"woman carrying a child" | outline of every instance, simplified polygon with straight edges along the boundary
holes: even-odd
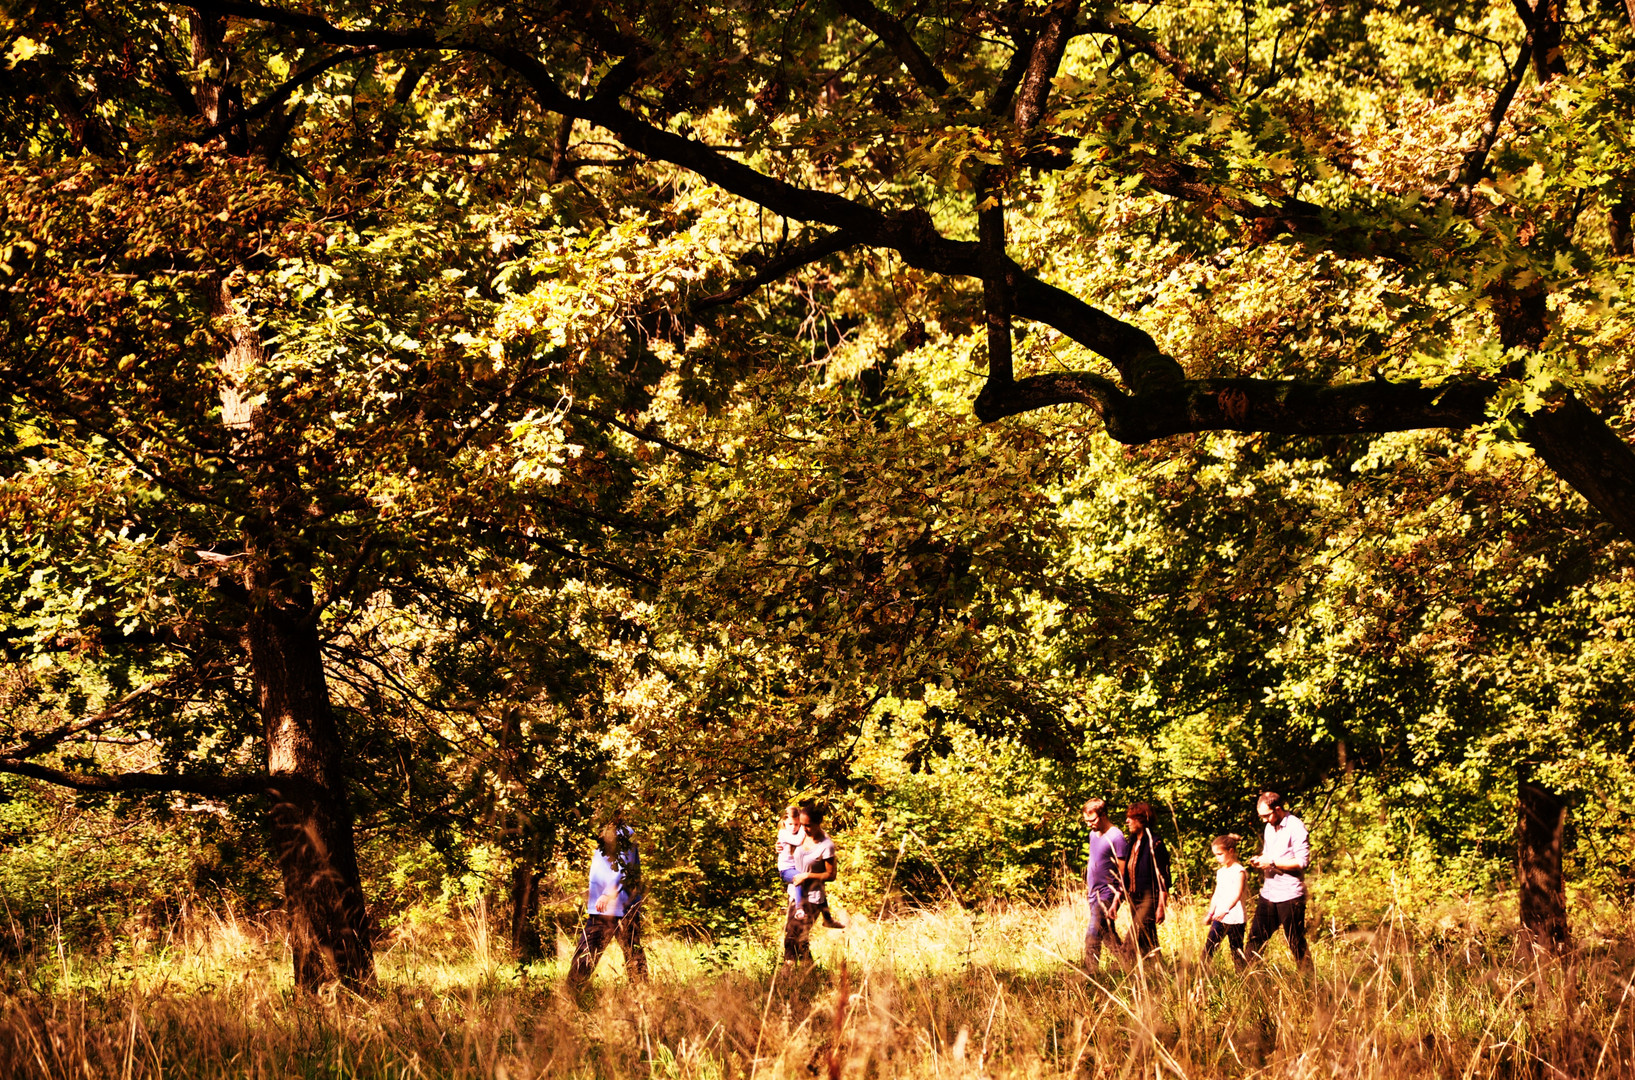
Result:
[[[784,932],[784,961],[813,961],[809,939],[814,925],[820,918],[828,922],[825,885],[836,877],[837,852],[834,842],[822,829],[823,810],[809,801],[798,808],[795,823],[803,834],[790,853],[793,873],[784,876],[789,889],[787,914]],[[793,833],[787,830],[779,835],[781,865],[785,839]]]

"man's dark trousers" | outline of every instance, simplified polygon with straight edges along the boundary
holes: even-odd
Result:
[[[1298,964],[1305,965],[1310,962],[1305,933],[1305,919],[1306,897],[1302,896],[1288,901],[1268,901],[1262,897],[1258,899],[1246,950],[1250,958],[1257,959],[1261,956],[1264,946],[1279,928],[1283,930],[1291,954]]]
[[[625,955],[627,974],[634,979],[644,979],[647,975],[645,952],[642,941],[642,913],[638,901],[621,917],[589,913],[581,929],[567,978],[570,986],[582,986],[590,979],[607,944],[617,941]]]

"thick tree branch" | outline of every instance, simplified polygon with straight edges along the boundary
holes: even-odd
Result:
[[[1295,380],[1201,379],[1139,394],[1127,394],[1106,378],[1086,371],[1032,376],[1004,386],[990,381],[976,401],[977,416],[986,422],[1060,404],[1088,405],[1100,415],[1110,436],[1127,444],[1140,444],[1175,435],[1213,431],[1319,436],[1379,433],[1423,429],[1464,429],[1489,421],[1488,403],[1503,385],[1499,380],[1463,379],[1435,386],[1380,380],[1336,385]],[[1635,450],[1576,396],[1566,395],[1558,403],[1525,419],[1522,432],[1546,464],[1626,536],[1635,540]]]
[[[1530,47],[1525,41],[1519,51],[1508,80],[1500,90],[1488,117],[1481,130],[1481,140],[1477,146],[1466,154],[1458,183],[1463,192],[1467,193],[1482,177],[1488,156],[1496,142],[1503,119],[1526,73],[1530,57]]]
[[[1487,401],[1498,391],[1499,383],[1485,380],[1458,381],[1430,387],[1414,382],[1372,381],[1337,385],[1296,380],[1233,378],[1191,380],[1137,394],[1126,394],[1107,379],[1090,373],[1060,373],[1019,379],[1008,392],[1003,387],[987,389],[977,402],[978,418],[988,421],[1057,404],[1088,404],[1102,416],[1109,435],[1124,443],[1139,444],[1174,435],[1211,431],[1268,432],[1292,435],[1325,435],[1374,433],[1425,428],[1466,428],[1488,420]]]
[[[206,130],[202,135],[209,137],[223,134],[236,125],[250,123],[263,117],[286,102],[294,92],[324,73],[347,62],[377,55],[383,50],[378,47],[362,47],[333,55],[302,70],[271,91],[254,105],[248,107],[240,114],[223,118]]]
[[[93,715],[61,725],[49,731],[33,734],[14,745],[0,750],[0,759],[26,759],[48,751],[70,738],[104,727],[126,713],[133,704],[175,681],[175,677],[167,677],[144,685],[129,693],[107,708]]]
[[[1012,111],[1016,91],[1029,65],[1037,35],[1019,31],[1016,40],[1016,49],[986,102],[985,108],[989,114],[996,117]]]
[[[848,16],[869,30],[894,53],[918,84],[935,99],[948,95],[950,84],[900,21],[877,8],[868,0],[837,0],[839,8]]]
[[[646,429],[639,429],[614,417],[593,411],[580,406],[572,406],[567,411],[572,415],[581,416],[607,424],[639,440],[663,447],[691,459],[714,464],[727,464],[724,459],[674,442],[656,433],[651,425]]]
[[[825,223],[846,233],[856,244],[895,250],[913,267],[935,273],[986,278],[995,271],[986,271],[980,243],[952,240],[938,233],[928,213],[919,208],[888,214],[840,194],[801,187],[763,173],[696,140],[657,127],[626,110],[602,89],[585,101],[565,94],[541,62],[511,46],[433,39],[433,35],[343,29],[317,17],[234,0],[204,0],[203,8],[308,30],[331,44],[437,48],[478,53],[497,59],[527,80],[545,109],[586,119],[613,133],[629,149],[648,158],[686,168],[728,192],[790,219]],[[1168,383],[1182,377],[1178,364],[1152,362],[1161,356],[1150,335],[1032,277],[1005,256],[1003,271],[1014,283],[1014,314],[1054,326],[1112,362],[1134,391],[1142,388],[1151,376]],[[1046,48],[1043,33],[1031,52],[1028,72],[1036,107],[1041,107],[1070,25],[1068,8],[1055,12],[1062,39]]]
[[[1134,50],[1150,57],[1168,70],[1181,85],[1217,103],[1225,103],[1228,95],[1220,85],[1196,72],[1184,61],[1172,54],[1147,31],[1130,22],[1114,22],[1100,16],[1088,16],[1083,25],[1088,31],[1113,37]]]
[[[1513,5],[1529,33],[1528,40],[1536,76],[1541,86],[1555,76],[1567,73],[1562,41],[1560,0],[1537,0],[1532,6],[1525,0],[1513,0]]]
[[[1054,404],[1079,402],[1100,410],[1113,437],[1138,443],[1179,433],[1219,430],[1328,434],[1471,426],[1482,421],[1496,383],[1460,382],[1433,388],[1383,382],[1339,386],[1268,380],[1186,380],[1180,365],[1160,352],[1150,335],[1040,280],[1001,254],[1003,275],[1015,277],[1010,299],[1015,314],[1055,327],[1112,362],[1125,388],[1096,375],[1056,375],[990,383],[978,402],[978,415],[989,420]],[[306,30],[329,44],[359,47],[436,49],[488,56],[525,79],[544,109],[602,126],[635,154],[690,170],[723,190],[790,219],[822,223],[844,232],[858,244],[897,251],[909,266],[934,273],[993,279],[995,258],[978,243],[945,238],[922,208],[888,213],[838,193],[799,187],[724,155],[708,145],[643,120],[617,101],[628,84],[611,76],[588,101],[565,94],[544,62],[515,46],[497,41],[442,38],[426,31],[346,30],[320,17],[237,0],[201,0],[199,9]],[[1401,259],[1409,237],[1353,229],[1335,233],[1324,208],[1297,199],[1279,198],[1264,206],[1229,192],[1185,164],[1151,159],[1135,164],[1153,191],[1225,208],[1256,224],[1261,240],[1286,230],[1323,238],[1333,248],[1353,240],[1356,253]],[[1078,0],[1061,0],[1033,45],[1016,99],[1018,125],[1028,128],[1043,115],[1052,77],[1071,31]],[[1527,10],[1536,64],[1553,74],[1562,66],[1557,0],[1538,0],[1539,8]],[[1572,484],[1587,483],[1597,507],[1616,496],[1615,483],[1596,484],[1580,472],[1561,474]],[[534,536],[527,541],[573,558],[597,561]],[[1569,407],[1561,423],[1569,427],[1590,422]],[[634,71],[633,49],[624,52]]]
[[[1635,450],[1593,410],[1572,394],[1528,418],[1521,427],[1524,435],[1550,469],[1570,484],[1627,537],[1635,538]]]
[[[1009,383],[1014,377],[1013,365],[1012,312],[1016,264],[1006,256],[1005,217],[1002,192],[997,184],[990,186],[993,170],[985,169],[977,191],[979,200],[984,200],[978,211],[979,243],[981,252],[988,351],[988,380]]]
[[[305,31],[331,44],[390,49],[439,48],[436,35],[428,31],[403,32],[373,29],[357,30],[342,28],[319,16],[292,11],[266,4],[233,0],[198,0],[188,6],[203,13],[247,19]]]
[[[1024,133],[1030,131],[1043,117],[1051,87],[1072,32],[1080,0],[1057,0],[1032,48],[1029,61],[1018,91],[1015,113],[1016,126]]]
[[[976,182],[979,242],[987,331],[989,383],[1008,384],[1014,379],[1012,310],[1020,269],[1006,254],[1004,170],[984,166]],[[1014,116],[1017,127],[1025,138],[1043,116],[1051,85],[1072,31],[1079,0],[1058,0],[1040,33],[1034,39],[1019,81]]]
[[[83,792],[173,792],[220,798],[232,796],[258,794],[266,791],[271,780],[264,776],[211,777],[202,775],[151,773],[90,774],[74,773],[29,762],[0,757],[0,774],[18,775]]]

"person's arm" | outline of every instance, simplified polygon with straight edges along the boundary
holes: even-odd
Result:
[[[1211,910],[1211,917],[1223,918],[1243,900],[1247,873],[1240,868],[1240,872],[1229,875],[1226,883],[1217,892],[1224,890]]]
[[[830,859],[814,860],[814,869],[806,873],[795,875],[795,882],[810,882],[814,881],[825,882],[834,880],[836,876],[836,860]],[[819,866],[824,867],[821,871],[815,868]]]
[[[1304,871],[1309,867],[1310,859],[1309,833],[1305,830],[1303,824],[1297,833],[1289,838],[1286,850],[1275,865],[1279,870],[1293,872]]]
[[[1167,847],[1156,837],[1152,837],[1154,867],[1157,880],[1157,898],[1156,917],[1158,922],[1163,922],[1166,918],[1170,867],[1170,861]]]
[[[1268,836],[1263,837],[1262,850],[1250,858],[1249,863],[1254,868],[1265,870],[1269,869],[1275,872],[1276,868],[1273,853],[1277,833],[1273,832]]]
[[[1129,848],[1128,840],[1119,832],[1116,839],[1110,841],[1111,853],[1116,867],[1118,887],[1115,892],[1112,902],[1108,909],[1111,916],[1116,914],[1127,889],[1127,879]]]
[[[601,860],[608,865],[609,869],[615,871],[601,895],[595,898],[592,906],[598,914],[607,914],[617,900],[623,878],[622,872],[616,868],[611,860],[607,860],[599,849],[593,856],[591,879],[594,885],[596,877],[596,860]]]
[[[795,882],[827,882],[835,879],[837,871],[837,853],[831,849],[831,855],[820,859],[814,859],[809,872],[795,875]]]

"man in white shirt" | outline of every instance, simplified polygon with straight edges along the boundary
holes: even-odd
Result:
[[[1257,803],[1257,813],[1265,824],[1262,851],[1249,861],[1264,874],[1246,950],[1251,959],[1259,959],[1265,945],[1280,927],[1293,957],[1302,967],[1311,964],[1305,937],[1306,872],[1310,862],[1309,834],[1303,823],[1283,807],[1281,796],[1275,792],[1262,792]]]

